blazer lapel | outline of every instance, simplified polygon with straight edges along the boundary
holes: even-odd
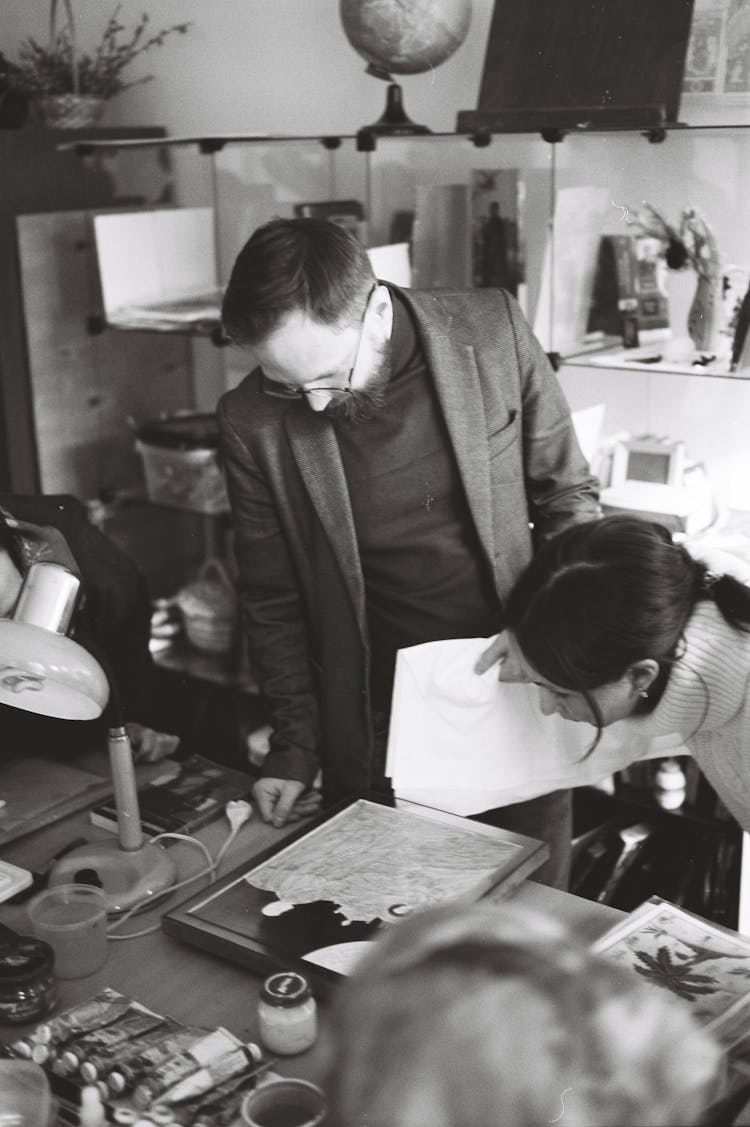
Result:
[[[453,341],[445,331],[438,331],[432,324],[422,336],[422,340],[465,490],[469,507],[481,542],[494,573],[494,557],[495,553],[490,466],[484,403],[474,349],[471,345]]]
[[[311,410],[286,414],[285,423],[294,457],[315,509],[331,545],[351,597],[358,624],[364,638],[366,634],[366,619],[364,581],[358,553],[356,533],[346,481],[334,430],[330,422]]]

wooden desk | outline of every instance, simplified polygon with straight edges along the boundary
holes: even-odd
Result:
[[[66,1007],[109,986],[185,1024],[198,1024],[210,1028],[223,1026],[245,1041],[258,1039],[256,1005],[261,979],[251,972],[183,944],[160,932],[128,941],[111,941],[107,962],[98,972],[86,978],[59,982],[59,1008]],[[565,922],[586,941],[595,939],[622,916],[621,912],[525,880],[514,895],[516,900]],[[85,836],[91,839],[114,836],[91,826],[86,813],[80,813],[10,844],[2,850],[2,859],[33,870],[75,837]],[[225,873],[266,847],[282,839],[290,831],[266,826],[255,817],[242,828],[222,863],[221,873]],[[324,1054],[322,1037],[312,1051],[280,1061],[278,1072],[320,1080]],[[180,842],[170,846],[181,878],[206,866],[201,851]],[[21,933],[30,932],[26,905],[1,904],[0,921]],[[221,819],[199,830],[199,836],[215,856],[229,828]],[[123,924],[122,932],[138,931],[160,920],[158,907]],[[0,1025],[0,1040],[11,1041],[34,1025]],[[175,893],[174,902],[184,899],[201,886],[199,882]],[[325,1005],[321,1007],[322,1027],[326,1025]]]

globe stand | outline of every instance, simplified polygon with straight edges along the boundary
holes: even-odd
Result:
[[[376,122],[371,125],[363,127],[361,131],[377,135],[422,135],[429,134],[433,131],[427,126],[416,124],[409,118],[404,109],[401,85],[390,81],[386,94],[386,103],[384,113]]]

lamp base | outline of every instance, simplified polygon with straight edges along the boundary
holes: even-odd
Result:
[[[123,850],[118,844],[105,842],[92,842],[69,852],[56,863],[50,875],[49,884],[53,886],[69,883],[88,883],[102,887],[107,899],[107,914],[119,913],[168,889],[176,880],[176,869],[173,861],[161,846],[147,841],[137,850]]]

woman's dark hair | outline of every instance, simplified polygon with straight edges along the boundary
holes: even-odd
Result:
[[[698,600],[711,597],[726,620],[736,628],[750,630],[750,589],[730,575],[716,576],[672,539],[668,530],[656,523],[624,515],[573,525],[542,545],[514,587],[508,603],[506,625],[513,631],[526,658],[545,679],[560,687],[583,693],[599,722],[600,718],[589,694],[592,689],[619,679],[633,663],[648,658],[658,661],[665,684],[671,665],[679,656],[685,626]]]
[[[314,218],[274,219],[255,230],[235,261],[222,305],[222,326],[228,338],[239,344],[251,345],[265,338],[288,313],[301,309],[315,320],[328,325],[355,323],[361,318],[363,306],[375,278],[364,246],[339,224]]]

